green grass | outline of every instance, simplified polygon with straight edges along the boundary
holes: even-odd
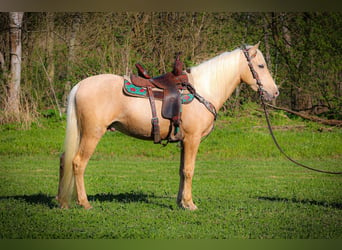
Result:
[[[217,121],[215,130],[201,145],[196,166],[193,184],[193,198],[199,209],[193,212],[179,209],[176,204],[176,198],[178,187],[179,148],[173,143],[164,148],[150,142],[133,139],[118,133],[107,133],[101,141],[87,168],[85,179],[88,197],[93,206],[92,210],[86,211],[74,205],[70,210],[60,210],[54,198],[57,190],[58,176],[58,157],[62,149],[65,125],[63,121],[55,121],[43,120],[29,130],[22,130],[9,126],[0,126],[0,239],[21,238],[96,238],[209,239],[265,239],[342,239],[342,180],[340,176],[326,175],[309,171],[296,166],[284,159],[273,145],[266,128],[259,128],[265,124],[259,112],[251,108],[234,117],[222,117]],[[275,112],[272,116],[274,125],[306,125],[302,128],[274,132],[287,153],[303,162],[318,168],[341,172],[342,140],[342,130],[335,128],[329,132],[319,132],[320,125],[286,118],[283,113]]]

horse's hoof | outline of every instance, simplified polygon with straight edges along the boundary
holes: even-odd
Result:
[[[82,205],[84,204],[78,204],[81,206],[86,210],[89,210],[93,208],[90,204],[91,203],[85,203],[87,204]]]
[[[69,205],[64,203],[62,203],[62,205],[61,203],[59,207],[62,209],[69,209]]]
[[[191,210],[189,211],[194,211],[198,209],[196,205],[194,204],[190,205],[185,209]]]
[[[88,206],[84,206],[84,209],[87,210],[91,210],[93,207],[89,204]]]
[[[186,210],[188,210],[193,211],[198,209],[196,205],[192,202],[186,202],[188,203],[182,202],[179,204],[180,207]]]

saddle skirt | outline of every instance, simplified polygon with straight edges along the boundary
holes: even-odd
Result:
[[[148,98],[148,94],[147,89],[146,87],[141,87],[133,84],[127,76],[127,78],[125,77],[124,81],[123,92],[128,96],[143,98]],[[194,98],[194,95],[190,93],[182,93],[182,91],[180,88],[181,98],[181,103],[183,104],[187,104],[192,102]],[[157,88],[153,88],[153,94],[155,99],[159,100],[163,100],[164,96],[164,91],[161,89]]]
[[[152,122],[152,134],[154,139],[154,143],[161,143],[160,131],[155,102],[155,99],[162,101],[161,112],[162,117],[170,120],[171,124],[169,134],[167,138],[168,142],[176,142],[182,140],[183,136],[180,127],[181,122],[182,104],[186,104],[191,102],[195,96],[182,86],[187,80],[187,74],[182,74],[177,76],[170,72],[158,77],[152,78],[148,78],[132,75],[128,79],[124,76],[124,84],[123,91],[126,95],[131,96],[144,98],[148,98],[150,103],[152,115],[151,124]],[[186,94],[182,92],[186,90]]]

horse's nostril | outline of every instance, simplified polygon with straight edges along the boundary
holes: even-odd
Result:
[[[274,94],[275,97],[279,96],[279,92],[277,90]]]

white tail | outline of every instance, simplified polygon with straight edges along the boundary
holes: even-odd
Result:
[[[77,119],[75,97],[78,89],[78,85],[75,85],[71,91],[68,98],[67,119],[66,133],[65,137],[64,148],[64,162],[63,175],[60,181],[58,199],[61,206],[67,208],[75,192],[75,184],[73,168],[72,163],[74,157],[77,152],[79,146],[80,134]]]

